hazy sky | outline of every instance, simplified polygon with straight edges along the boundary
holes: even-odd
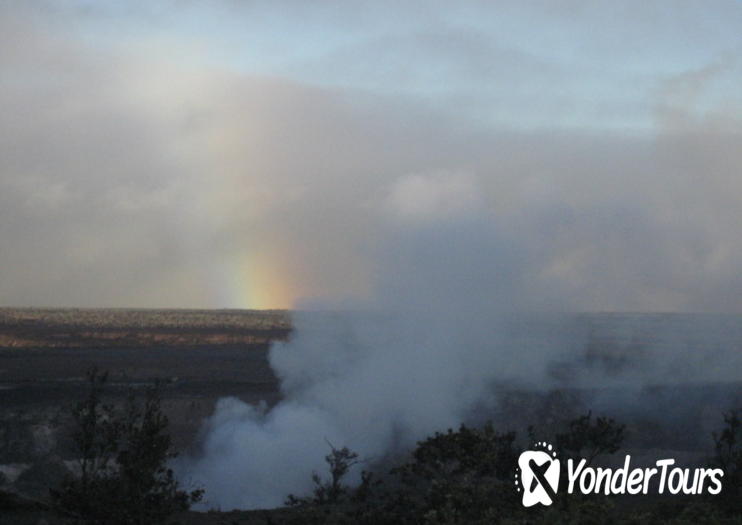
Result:
[[[517,288],[518,308],[566,307],[579,310],[742,311],[742,2],[734,0],[421,2],[283,1],[0,1],[0,305],[67,306],[280,307],[317,301],[341,304],[397,293],[411,280],[419,280],[432,302],[445,300],[447,286],[477,286],[485,280]]]

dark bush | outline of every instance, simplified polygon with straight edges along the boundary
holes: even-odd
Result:
[[[319,505],[336,504],[348,497],[351,492],[351,488],[343,483],[343,479],[351,468],[359,462],[357,453],[351,451],[346,447],[338,449],[328,442],[331,452],[324,458],[329,467],[330,479],[324,481],[318,473],[313,473],[312,478],[315,487],[311,498],[301,498],[290,494],[285,502],[289,506],[297,506],[310,504]]]
[[[142,401],[132,391],[124,408],[119,409],[101,400],[108,375],[93,370],[88,373],[90,388],[88,397],[73,409],[75,428],[73,439],[80,457],[80,474],[76,477],[70,477],[56,490],[52,490],[52,498],[60,513],[93,522],[117,525],[164,523],[173,513],[187,509],[203,495],[201,490],[187,492],[180,489],[167,462],[178,455],[171,449],[171,439],[168,433],[168,420],[161,410],[159,384],[147,389]]]
[[[503,517],[517,508],[518,497],[513,485],[512,478],[517,464],[518,452],[514,445],[516,436],[514,432],[498,433],[488,424],[479,430],[462,425],[456,432],[450,429],[445,433],[439,433],[419,443],[412,455],[412,461],[394,470],[402,485],[393,501],[396,513],[407,522],[414,522],[422,517],[431,522],[446,523],[460,523],[491,522],[498,517]]]
[[[725,509],[737,514],[742,513],[742,422],[739,416],[741,410],[733,410],[723,415],[725,426],[720,433],[713,432],[714,450],[714,455],[711,466],[721,468],[724,473],[722,481],[722,492],[720,496],[720,502]]]
[[[293,523],[363,523],[374,524],[433,523],[475,523],[479,521],[490,523],[498,516],[517,507],[517,495],[511,482],[517,459],[517,452],[514,447],[515,433],[499,434],[489,425],[477,430],[463,425],[458,430],[439,433],[419,443],[407,463],[393,469],[383,482],[368,472],[363,472],[361,484],[353,490],[341,482],[350,467],[358,462],[357,455],[346,448],[332,450],[326,458],[330,472],[330,481],[324,481],[315,473],[313,477],[315,488],[313,496],[304,498],[289,497],[287,504],[296,508]]]
[[[585,458],[589,466],[597,456],[604,454],[613,454],[619,450],[625,437],[625,425],[619,424],[610,418],[599,416],[593,420],[592,413],[588,413],[569,422],[567,431],[555,435],[555,444],[562,457],[566,459],[570,458],[574,459]]]
[[[357,455],[346,448],[335,449],[325,458],[330,468],[330,478],[326,481],[314,474],[315,488],[312,497],[288,499],[292,507],[272,515],[280,523],[353,524],[385,525],[398,524],[570,524],[619,523],[740,524],[740,477],[742,473],[742,424],[736,411],[724,416],[725,428],[714,436],[715,452],[712,465],[725,471],[722,496],[688,498],[651,496],[633,500],[614,496],[574,494],[558,498],[556,504],[546,507],[523,508],[513,482],[518,457],[523,447],[516,445],[515,432],[497,433],[490,424],[478,429],[463,425],[458,429],[436,434],[418,443],[406,461],[380,480],[365,472],[359,487],[352,488],[342,483],[343,476],[357,460]],[[601,455],[619,452],[625,436],[625,426],[609,418],[595,417],[589,413],[564,423],[564,431],[555,435],[553,441],[562,459],[585,459],[591,462]],[[529,428],[530,439],[536,442],[535,429]]]

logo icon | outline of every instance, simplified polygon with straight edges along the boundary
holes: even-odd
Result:
[[[554,502],[559,483],[560,471],[560,462],[556,457],[556,453],[553,449],[552,445],[545,442],[537,442],[533,450],[528,450],[519,455],[518,470],[515,475],[515,483],[517,490],[523,492],[522,503],[525,507],[530,507],[540,503],[546,506],[550,505]]]

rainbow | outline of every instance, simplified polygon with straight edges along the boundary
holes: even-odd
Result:
[[[213,275],[211,289],[214,295],[212,301],[216,307],[223,308],[258,309],[289,309],[293,307],[298,295],[297,288],[275,257],[264,254],[245,253],[221,264],[217,275]]]

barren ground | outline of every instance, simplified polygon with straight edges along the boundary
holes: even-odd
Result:
[[[201,422],[211,414],[217,398],[234,395],[251,404],[265,399],[271,405],[279,400],[278,383],[266,359],[270,342],[289,339],[291,328],[287,311],[262,311],[19,309],[0,308],[0,491],[20,492],[42,499],[46,480],[23,480],[22,475],[31,465],[72,460],[75,454],[65,434],[68,429],[68,408],[86,394],[85,372],[93,366],[109,371],[111,396],[121,400],[129,390],[161,378],[164,382],[163,407],[170,418],[173,441],[181,452],[192,447]],[[577,321],[590,324],[590,340],[585,349],[584,360],[597,366],[620,368],[650,345],[684,345],[727,346],[742,352],[742,319],[738,316],[705,317],[609,315],[584,316]],[[676,457],[700,452],[722,411],[742,402],[742,382],[660,385],[642,390],[634,403],[650,406],[680,421],[676,428],[668,428],[649,417],[628,422],[633,441],[629,445],[645,450],[651,457],[655,446],[673,449]],[[493,418],[509,422],[515,420],[547,423],[556,416],[591,408],[580,401],[591,396],[563,389],[546,395],[514,391],[502,393],[500,410]],[[190,515],[189,523],[263,522],[260,513],[217,513]],[[7,523],[23,523],[20,514]],[[40,517],[39,511],[29,511],[29,516]],[[625,328],[633,322],[629,337]]]

